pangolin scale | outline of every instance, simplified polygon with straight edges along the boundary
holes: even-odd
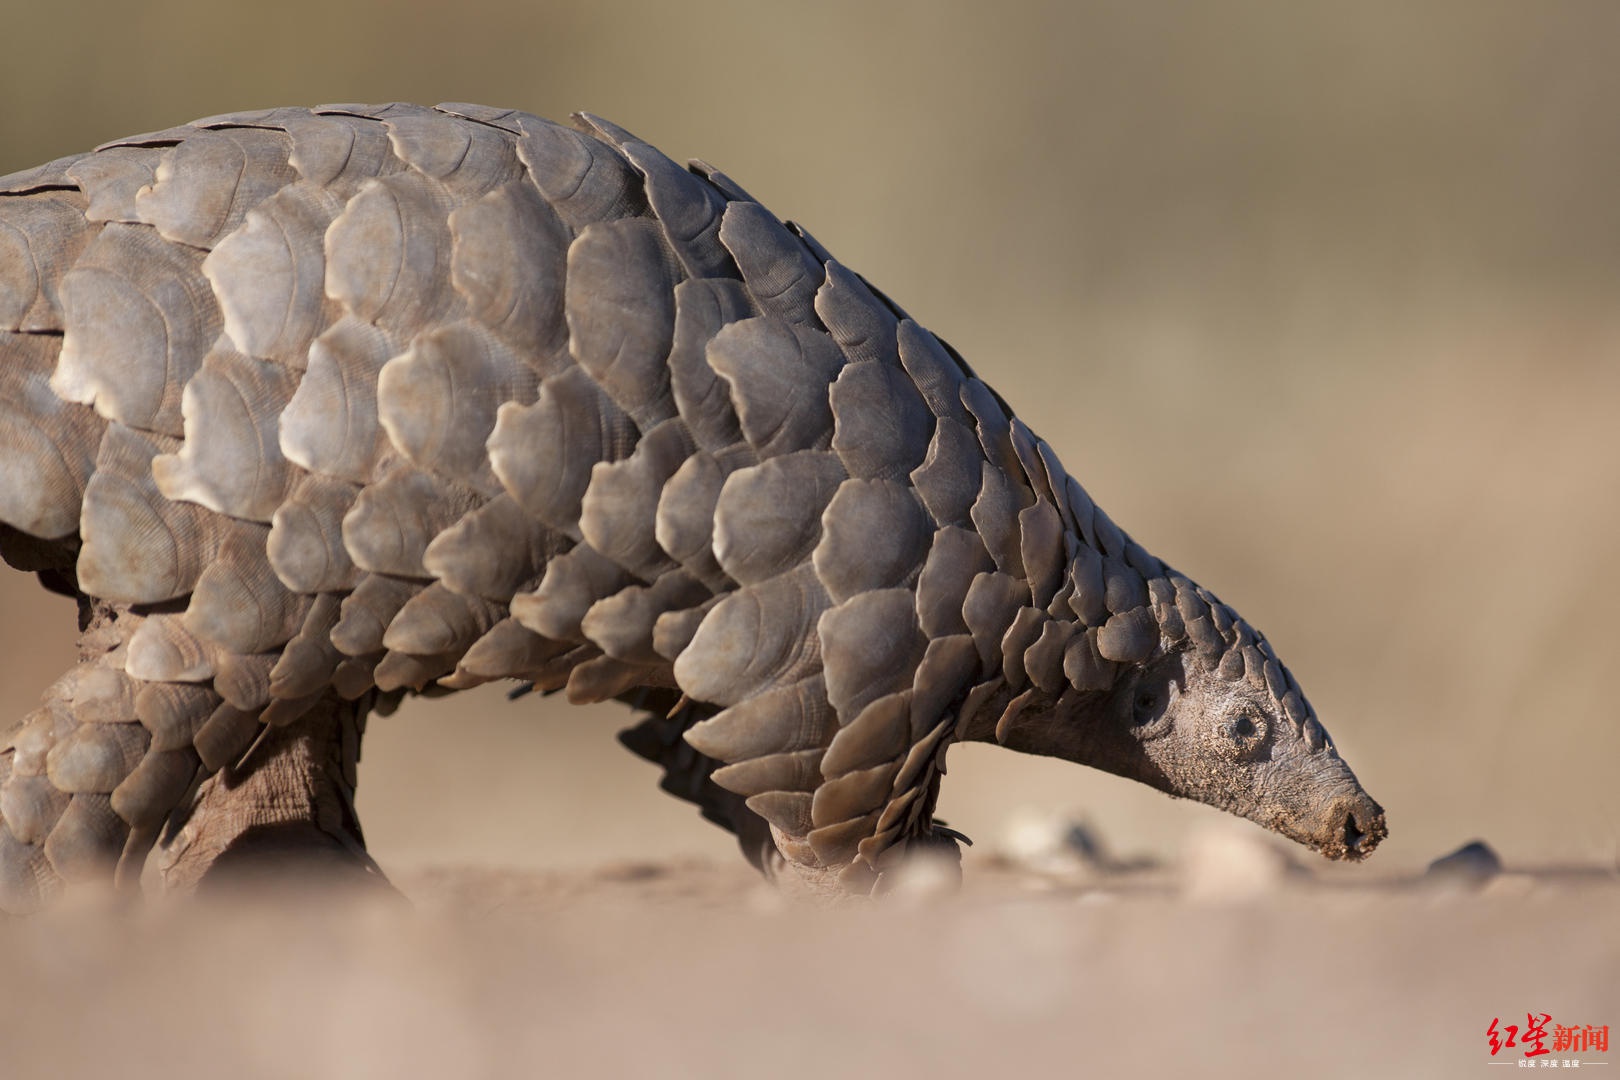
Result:
[[[80,602],[81,662],[54,683],[0,751],[0,908],[25,912],[77,881],[190,885],[225,857],[309,844],[365,861],[352,795],[365,718],[403,696],[514,678],[580,702],[620,698],[647,713],[623,741],[665,768],[664,786],[737,834],[756,865],[823,892],[873,892],[908,848],[952,842],[931,817],[948,746],[980,739],[1102,767],[1242,814],[1338,858],[1364,856],[1386,828],[1270,645],[1228,607],[1134,543],[961,357],[815,242],[702,161],[683,168],[617,126],[584,114],[570,128],[507,109],[394,105],[278,109],[218,117],[123,140],[0,181],[0,555]]]

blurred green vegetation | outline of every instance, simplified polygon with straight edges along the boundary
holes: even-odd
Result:
[[[1229,599],[1278,644],[1352,763],[1391,815],[1387,860],[1419,862],[1481,834],[1519,861],[1613,861],[1620,842],[1611,664],[1620,640],[1614,619],[1620,320],[1613,311],[1620,271],[1619,6],[1606,1],[1436,0],[1427,3],[1129,2],[518,3],[288,2],[272,5],[62,0],[10,6],[3,24],[12,47],[0,72],[0,172],[199,115],[277,104],[348,100],[481,101],[556,116],[581,108],[608,116],[675,155],[711,159],[954,343],[1063,454],[1070,469],[1145,545]],[[545,821],[577,816],[582,782],[649,793],[611,823],[621,847],[721,846],[682,808],[658,806],[650,770],[617,760],[602,723],[485,696],[416,707],[372,726],[362,800],[378,851],[453,859],[458,851],[544,860]],[[945,815],[972,834],[1022,799],[1084,807],[1120,846],[1167,846],[1201,811],[1087,771],[969,749],[946,784]],[[4,701],[19,716],[40,688],[11,680]],[[38,630],[19,619],[0,646],[30,648]],[[37,601],[13,575],[3,595]],[[475,790],[502,808],[480,818]]]

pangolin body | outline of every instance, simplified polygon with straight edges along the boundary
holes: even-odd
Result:
[[[783,862],[819,885],[867,892],[905,848],[937,838],[931,816],[945,749],[959,739],[984,738],[1134,774],[1093,730],[1129,681],[1141,732],[1148,673],[1174,660],[1176,694],[1207,674],[1271,725],[1267,743],[1348,775],[1294,681],[1264,640],[1226,606],[1135,544],[960,357],[816,243],[706,164],[681,167],[621,129],[588,115],[571,128],[505,109],[392,105],[282,109],[226,116],[120,141],[0,181],[0,554],[81,601],[83,661],[57,681],[0,752],[0,907],[28,910],[70,881],[130,875],[210,804],[200,794],[222,769],[252,775],[256,742],[319,717],[333,770],[346,802],[366,711],[408,692],[516,678],[585,702],[619,697],[652,712],[625,741],[667,768],[666,785],[739,834],[757,863]],[[1205,768],[1201,780],[1138,776],[1290,831],[1290,824]],[[1373,804],[1304,839],[1332,854],[1364,854],[1384,828]],[[1324,805],[1348,790],[1338,778],[1308,794]],[[1050,735],[1063,716],[1080,735]]]

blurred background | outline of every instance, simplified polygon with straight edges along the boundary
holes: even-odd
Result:
[[[1605,0],[1370,2],[823,2],[807,3],[284,0],[272,6],[166,0],[8,5],[0,80],[0,173],[202,115],[270,105],[335,101],[477,101],[558,117],[583,109],[609,117],[675,156],[712,160],[953,343],[1056,448],[1097,500],[1144,545],[1229,600],[1275,642],[1367,787],[1387,808],[1393,835],[1371,867],[1411,868],[1478,836],[1515,864],[1615,865],[1620,846],[1615,698],[1620,468],[1620,123],[1619,7]],[[433,863],[553,865],[675,854],[729,855],[731,840],[655,789],[656,773],[614,744],[624,711],[504,698],[491,687],[372,720],[359,800],[373,850],[386,869]],[[969,835],[992,836],[1026,806],[1081,813],[1120,854],[1170,853],[1215,813],[1082,768],[972,746],[954,751],[940,814]],[[73,653],[71,608],[14,572],[0,580],[1,717],[20,717]]]

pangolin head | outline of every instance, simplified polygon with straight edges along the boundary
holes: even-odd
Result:
[[[1196,649],[1179,648],[1127,672],[1090,719],[1092,764],[1146,783],[1172,795],[1191,798],[1244,817],[1336,859],[1361,860],[1388,834],[1383,809],[1367,794],[1307,705],[1298,721],[1262,680],[1223,673]]]
[[[1067,691],[1048,709],[1034,710],[998,733],[1005,746],[1061,757],[1143,782],[1173,796],[1194,799],[1254,821],[1334,859],[1363,860],[1388,834],[1384,813],[1345,763],[1292,677],[1260,634],[1214,597],[1173,572],[1168,575],[1177,602],[1155,607],[1161,636],[1158,646],[1137,662],[1119,665],[1106,688]]]

